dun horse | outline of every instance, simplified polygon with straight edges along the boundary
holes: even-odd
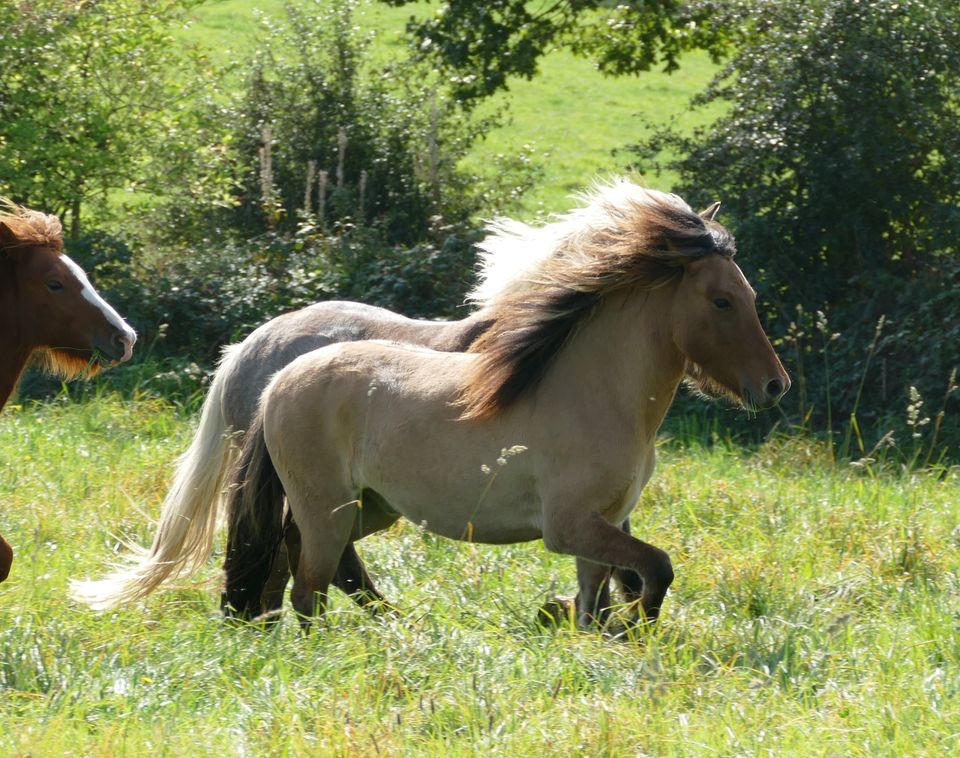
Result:
[[[655,435],[685,373],[706,395],[725,395],[749,410],[771,406],[788,390],[789,380],[758,320],[754,293],[735,262],[732,236],[707,213],[700,217],[678,198],[620,182],[597,192],[589,204],[558,223],[553,251],[535,261],[491,298],[484,312],[490,326],[462,353],[446,353],[383,341],[333,344],[297,358],[274,378],[263,395],[260,412],[246,439],[236,478],[239,519],[248,540],[236,550],[251,557],[235,566],[254,565],[275,551],[283,532],[278,493],[284,492],[301,537],[291,603],[305,622],[323,610],[342,555],[350,542],[385,528],[402,516],[448,538],[499,544],[542,538],[548,549],[576,557],[579,588],[577,619],[583,625],[603,618],[612,567],[636,571],[642,579],[639,601],[647,620],[656,620],[674,573],[667,553],[620,530],[653,471]],[[520,451],[491,477],[488,467],[505,447]],[[527,227],[515,226],[503,232],[513,247],[524,246]],[[264,570],[256,581],[246,578],[254,593],[269,578]]]
[[[55,216],[29,210],[0,198],[0,409],[7,402],[31,356],[38,356],[49,370],[64,378],[95,375],[104,364],[123,362],[130,358],[136,339],[134,332],[92,286],[83,270],[63,252],[61,224]],[[8,576],[13,554],[7,542],[0,536],[0,582]]]
[[[574,215],[567,222],[534,229],[520,225],[516,228],[524,244],[515,244],[510,222],[500,222],[496,232],[481,243],[481,283],[469,297],[480,309],[461,321],[444,322],[411,320],[380,308],[353,302],[324,302],[273,319],[250,334],[242,343],[227,348],[207,394],[195,438],[179,462],[172,484],[164,500],[156,536],[149,551],[138,552],[104,579],[72,583],[72,596],[101,610],[144,597],[166,580],[193,571],[203,564],[212,550],[219,514],[223,509],[225,477],[235,463],[244,432],[251,426],[261,394],[272,376],[297,357],[318,348],[340,342],[381,339],[413,344],[441,351],[465,351],[490,325],[485,306],[502,292],[526,287],[522,272],[553,251],[558,233],[579,223]],[[224,598],[225,609],[247,618],[278,609],[289,575],[287,552],[283,543],[275,557],[263,598],[250,592],[246,586],[247,568],[255,576],[271,556],[260,556],[253,567],[236,565],[238,560],[250,561],[250,554],[236,548],[246,540],[242,522],[229,519],[225,569],[229,579]],[[380,599],[351,543],[346,546],[334,583],[361,604]],[[618,570],[614,573],[628,598],[639,590],[640,578],[633,572]],[[296,526],[288,517],[284,531],[295,553],[299,539]]]

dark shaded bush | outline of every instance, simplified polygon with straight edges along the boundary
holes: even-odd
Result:
[[[703,205],[721,198],[722,220],[736,230],[743,267],[759,287],[764,316],[798,382],[784,405],[791,419],[823,428],[847,425],[852,413],[877,436],[893,424],[912,434],[903,422],[913,386],[935,412],[960,359],[960,167],[960,6],[911,0],[895,3],[878,0],[791,0],[759,4],[741,23],[752,34],[698,102],[729,102],[730,110],[713,125],[687,138],[667,130],[636,150],[642,162],[666,149],[681,157],[668,163],[681,175],[680,193]],[[955,397],[946,417],[954,438],[960,440]],[[879,318],[887,320],[871,350]]]
[[[414,316],[428,318],[458,317],[466,291],[473,279],[474,249],[477,234],[470,225],[436,228],[429,238],[411,246],[387,245],[376,230],[361,228],[328,235],[316,231],[297,234],[266,233],[251,239],[216,243],[209,239],[168,259],[147,255],[132,255],[122,241],[99,234],[86,238],[72,252],[87,269],[105,296],[141,334],[140,353],[147,352],[154,357],[177,356],[211,366],[222,345],[236,341],[273,316],[322,300],[352,298]]]

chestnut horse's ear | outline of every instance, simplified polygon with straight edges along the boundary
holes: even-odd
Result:
[[[716,201],[707,208],[700,212],[698,216],[707,221],[713,221],[718,212],[721,205],[720,201]]]

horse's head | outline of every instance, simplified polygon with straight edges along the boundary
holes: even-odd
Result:
[[[86,372],[95,373],[102,365],[123,362],[131,357],[136,338],[135,332],[96,291],[82,269],[64,253],[58,241],[25,237],[22,230],[7,221],[0,221],[0,260],[6,259],[16,292],[14,306],[20,341],[25,347],[45,351],[48,365],[57,373],[68,377]]]
[[[679,282],[673,311],[674,341],[687,361],[687,381],[697,390],[710,397],[727,396],[750,411],[774,406],[788,390],[791,382],[761,325],[756,308],[756,294],[733,259],[722,254],[709,254],[685,264]]]

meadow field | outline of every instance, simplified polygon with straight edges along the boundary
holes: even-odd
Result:
[[[723,110],[715,104],[690,112],[686,107],[691,98],[700,92],[717,70],[706,54],[695,52],[686,55],[679,70],[669,75],[656,70],[634,77],[615,78],[600,76],[589,62],[564,51],[555,51],[541,60],[540,73],[533,80],[513,80],[508,91],[499,93],[480,106],[480,116],[504,111],[504,124],[478,143],[465,162],[465,167],[482,175],[494,156],[524,154],[543,171],[541,180],[522,199],[522,211],[526,219],[571,208],[570,194],[583,190],[593,179],[626,170],[632,159],[626,148],[649,134],[655,126],[675,123],[684,130],[708,123]],[[242,59],[263,43],[260,19],[282,14],[283,0],[224,0],[196,9],[194,23],[182,32],[185,40],[200,47],[222,65]],[[432,11],[429,2],[396,8],[375,2],[358,4],[356,24],[374,35],[373,54],[386,57],[403,46],[402,29],[409,16],[422,17]],[[675,179],[671,172],[636,174],[641,184],[668,191]]]
[[[110,394],[81,403],[57,402],[8,409],[0,423],[0,528],[18,553],[12,578],[0,588],[0,749],[6,755],[625,755],[951,755],[960,745],[960,476],[956,469],[916,470],[879,462],[853,466],[832,461],[824,446],[801,437],[775,438],[754,449],[663,441],[659,468],[632,518],[635,532],[670,552],[678,575],[658,627],[611,640],[597,633],[537,627],[536,610],[548,596],[575,590],[573,560],[546,552],[539,543],[502,547],[455,543],[403,524],[359,546],[380,588],[400,610],[397,615],[373,619],[337,594],[329,617],[305,640],[289,613],[272,631],[226,624],[218,613],[220,551],[200,575],[161,589],[145,602],[113,612],[94,612],[66,600],[68,579],[97,575],[114,556],[123,538],[146,544],[176,456],[186,447],[193,426],[189,414],[161,400],[126,400]]]
[[[0,588],[0,754],[14,756],[366,756],[385,755],[508,756],[945,756],[960,753],[960,467],[919,465],[927,456],[904,445],[851,463],[822,441],[802,433],[776,433],[763,444],[746,446],[714,437],[674,414],[659,447],[659,466],[631,519],[635,534],[670,552],[677,575],[658,625],[618,635],[537,625],[537,610],[546,599],[575,592],[574,559],[548,553],[540,542],[500,547],[451,542],[404,523],[358,546],[376,583],[399,612],[371,617],[334,590],[332,609],[313,634],[304,638],[289,610],[273,629],[225,623],[219,612],[221,544],[200,574],[166,585],[143,602],[109,612],[94,612],[67,599],[68,582],[105,573],[127,541],[147,546],[178,455],[187,448],[196,422],[197,399],[180,402],[164,391],[176,378],[123,381],[123,373],[144,370],[122,365],[86,392],[72,389],[44,402],[14,401],[0,416],[0,530],[17,552],[12,575]],[[704,55],[691,55],[673,76],[654,72],[635,79],[603,79],[584,62],[557,52],[544,60],[539,78],[515,84],[486,108],[509,105],[511,116],[466,159],[480,171],[493,154],[527,151],[544,167],[541,180],[525,201],[523,218],[569,207],[568,194],[628,161],[622,149],[654,124],[677,117],[687,127],[708,121],[711,113],[685,114],[684,105],[717,69]],[[226,0],[202,6],[184,36],[226,62],[257,45],[253,8],[277,13],[280,0]],[[376,4],[363,12],[390,46],[409,11]],[[653,187],[670,188],[672,176],[643,177]]]

